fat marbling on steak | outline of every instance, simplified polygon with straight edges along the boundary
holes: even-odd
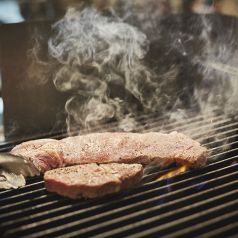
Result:
[[[167,134],[155,132],[145,133],[121,133],[107,132],[105,133],[95,133],[66,138],[61,140],[53,140],[49,141],[41,140],[37,140],[23,143],[13,148],[14,149],[10,152],[16,155],[21,156],[30,161],[42,172],[52,169],[71,165],[93,163],[130,163],[149,164],[156,164],[164,167],[174,163],[196,167],[202,166],[206,163],[207,157],[207,149],[195,141],[181,133],[175,132]],[[39,146],[35,148],[31,145],[35,143]]]
[[[72,198],[76,198],[80,197],[89,198],[101,197],[113,193],[118,192],[124,189],[129,188],[139,183],[143,175],[143,169],[142,165],[138,164],[118,164],[120,163],[101,164],[92,163],[90,164],[78,165],[62,168],[55,169],[50,171],[48,171],[44,174],[45,186],[48,191],[55,192],[61,195]]]

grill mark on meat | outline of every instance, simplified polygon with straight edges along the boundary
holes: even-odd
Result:
[[[134,186],[139,183],[143,175],[143,169],[142,165],[138,164],[119,164],[115,163],[107,164],[101,164],[91,163],[93,164],[77,165],[64,168],[60,168],[49,171],[44,174],[45,185],[48,191],[55,192],[61,195],[72,198],[76,198],[80,197],[89,198],[101,197],[113,193],[118,192],[124,189]]]
[[[33,162],[41,172],[43,172],[55,168],[78,164],[99,163],[128,163],[151,164],[156,164],[164,167],[174,163],[196,167],[202,166],[206,163],[207,157],[207,149],[199,144],[199,143],[180,133],[174,132],[167,134],[154,132],[141,134],[139,133],[109,133],[96,133],[80,136],[70,137],[60,140],[39,140],[22,143],[14,148],[11,153],[21,156]],[[34,148],[34,143],[38,144],[38,148]]]

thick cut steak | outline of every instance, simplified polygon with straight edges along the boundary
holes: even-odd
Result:
[[[167,134],[154,132],[141,134],[142,133],[96,133],[85,135],[70,137],[61,140],[43,141],[45,140],[26,142],[15,147],[11,152],[12,153],[23,157],[33,162],[36,167],[42,172],[55,168],[64,167],[70,165],[93,163],[123,163],[156,164],[164,167],[173,163],[184,164],[194,167],[202,166],[206,163],[207,157],[207,149],[195,141],[181,133],[174,132]],[[39,146],[35,148],[31,145],[35,143]]]
[[[18,145],[13,148],[10,153],[20,156],[33,163],[40,172],[44,172],[53,168],[55,168],[64,167],[63,158],[62,148],[61,144],[59,140],[49,139],[41,139],[37,140],[34,140],[25,142]]]
[[[72,198],[76,198],[80,197],[89,198],[101,197],[113,193],[118,192],[124,189],[132,187],[140,181],[143,175],[143,169],[142,165],[138,164],[119,164],[115,163],[107,164],[102,164],[90,163],[92,164],[78,165],[72,166],[64,168],[60,168],[48,171],[44,174],[45,186],[48,191],[55,192],[61,195]]]

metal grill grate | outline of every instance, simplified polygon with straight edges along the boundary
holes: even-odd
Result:
[[[142,183],[139,187],[100,199],[88,200],[72,200],[50,193],[45,190],[42,178],[30,178],[26,186],[16,190],[0,191],[0,227],[3,232],[1,237],[109,237],[113,236],[120,237],[228,237],[238,237],[238,163],[238,120],[224,115],[205,117],[200,116],[192,117],[184,121],[166,124],[166,120],[159,120],[154,116],[150,117],[142,116],[139,121],[141,125],[137,127],[137,131],[168,131],[177,130],[189,135],[209,148],[209,164],[200,170],[188,171],[168,179],[158,180],[160,176],[175,168],[170,168],[162,171],[157,168],[152,168],[148,174],[144,176]],[[93,129],[97,131],[117,131],[116,125],[111,125]],[[5,145],[1,151],[9,149],[10,145]]]

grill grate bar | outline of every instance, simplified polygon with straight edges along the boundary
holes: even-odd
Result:
[[[199,122],[201,125],[204,124],[206,125],[204,126],[209,128],[209,127],[213,128],[216,125],[225,124],[232,120],[230,119],[224,118],[224,119],[217,122],[215,121],[221,118],[220,117],[214,118],[209,118],[203,121]],[[190,127],[194,129],[200,129],[202,128],[198,126],[198,124],[196,128],[196,120],[195,122],[192,120],[188,120],[187,124],[182,126],[173,127],[172,126],[174,126],[172,122],[171,126],[171,128],[173,128],[174,129],[170,131],[179,130],[183,128],[188,128],[185,130],[183,130],[183,132],[188,131]],[[165,126],[157,126],[158,124],[158,120],[154,120],[156,119],[154,118],[152,123],[148,126],[150,127],[147,132],[152,131],[159,131],[163,129],[163,130],[168,132],[169,127],[170,128],[170,124],[168,124]],[[6,145],[0,145],[0,152],[5,152],[11,150],[13,146],[21,142],[19,141],[11,144],[9,143]],[[54,136],[50,136],[50,138],[53,138],[57,139],[61,138],[66,137],[69,135],[67,134],[61,134],[60,136],[58,135]],[[138,126],[137,129],[137,131],[141,131],[146,132],[146,130],[144,128],[144,126]],[[80,131],[80,134],[84,134],[87,132]],[[115,130],[117,130],[120,128],[116,128],[115,126]],[[31,139],[35,139],[33,138],[28,138],[28,140]],[[209,122],[212,124],[207,124],[207,122]],[[91,129],[90,132],[93,132]],[[78,132],[74,134],[78,134]],[[41,138],[44,136],[42,135],[43,136],[39,138]],[[89,132],[88,130],[87,133]],[[167,131],[166,129],[167,127]]]
[[[159,190],[161,185],[164,186],[166,185],[168,187],[172,185],[176,185],[181,184],[181,188],[188,182],[192,182],[199,179],[205,179],[214,176],[218,173],[218,174],[222,171],[228,169],[235,165],[231,165],[238,159],[238,155],[233,157],[226,160],[217,162],[209,165],[198,173],[198,175],[194,174],[192,178],[191,175],[196,171],[188,171],[187,173],[181,174],[175,177],[173,181],[170,181],[170,184],[166,184],[166,181],[156,181],[143,185],[143,187],[136,189],[132,192],[127,195],[126,199],[134,199],[139,196],[145,196],[150,193]],[[58,204],[58,200],[52,201],[48,198],[54,198],[54,196],[51,192],[48,197],[46,196],[34,198],[31,200],[24,200],[14,204],[10,204],[4,209],[0,209],[0,220],[4,219],[4,215],[10,217],[12,209],[16,215],[16,210],[23,214],[22,208],[26,206],[26,212],[28,207],[33,201],[36,206],[40,203],[39,209],[46,209],[49,214],[48,209],[52,208],[51,206],[55,206],[55,204]],[[42,213],[37,212],[37,210],[30,208],[30,212],[35,210],[37,217]],[[125,200],[124,196],[122,199],[117,199],[118,202]],[[55,211],[53,208],[51,211],[53,214]],[[69,204],[65,209],[71,207]],[[64,206],[59,208],[64,210]],[[56,212],[60,209],[56,207]],[[46,204],[42,203],[46,201]],[[91,203],[91,209],[93,207]]]
[[[216,229],[218,226],[219,228],[221,223],[226,224],[229,220],[229,222],[233,222],[235,217],[238,217],[238,211],[234,211],[227,213],[218,217],[212,218],[207,221],[201,222],[185,229],[170,233],[170,234],[165,236],[161,236],[161,238],[172,238],[176,236],[177,237],[185,237],[188,235],[191,237],[197,237],[197,236],[201,237],[200,235],[202,234],[205,229],[207,233],[210,230],[212,230],[212,226],[216,225]],[[228,227],[232,228],[235,225],[230,223]],[[228,229],[225,226],[221,228],[223,228],[222,230],[224,233],[224,229],[223,231],[224,228]],[[217,228],[216,230],[215,233],[219,232]]]
[[[229,211],[234,208],[238,205],[238,201],[233,199],[236,197],[238,190],[234,190],[236,191],[231,191],[225,195],[224,194],[208,199],[205,201],[201,201],[195,204],[189,205],[185,207],[177,209],[176,211],[172,211],[165,214],[160,214],[159,218],[156,216],[151,218],[145,219],[139,222],[122,227],[117,230],[112,230],[109,232],[102,233],[98,236],[91,236],[94,237],[108,237],[108,235],[119,235],[122,237],[130,232],[130,234],[135,234],[136,228],[144,226],[145,231],[135,235],[130,236],[139,238],[142,237],[150,237],[156,233],[159,237],[165,233],[166,230],[169,234],[169,231],[177,229],[184,229],[186,222],[190,222],[190,224],[195,225],[191,222],[196,219],[203,220],[203,216],[209,216],[210,213],[220,212],[219,215],[224,213],[224,211]],[[191,210],[193,209],[201,212],[192,213],[191,211],[191,215],[187,215],[187,210]],[[179,212],[183,213],[179,218],[178,215]],[[224,200],[227,200],[226,204],[223,204]],[[178,218],[175,220],[172,218],[174,217]],[[202,206],[204,206],[202,211]],[[150,227],[145,227],[147,225]],[[170,220],[167,218],[170,217]]]
[[[107,237],[112,235],[116,235],[119,237],[124,237],[130,230],[130,234],[135,234],[137,229],[143,226],[145,229],[147,225],[151,227],[153,225],[157,226],[168,223],[176,218],[176,220],[186,214],[186,215],[193,214],[194,209],[201,209],[202,206],[207,207],[211,205],[212,201],[210,200],[205,201],[203,200],[199,201],[191,205],[190,202],[174,206],[170,206],[166,204],[158,205],[149,211],[148,212],[144,211],[140,211],[137,216],[131,217],[130,214],[121,220],[116,223],[116,218],[114,222],[110,221],[101,226],[95,226],[87,227],[81,230],[77,227],[75,227],[76,231],[68,234],[69,230],[67,230],[68,235],[65,237],[73,237],[77,236],[81,234],[86,237],[90,236],[91,237],[98,236],[95,234],[101,234],[102,237]],[[238,203],[238,201],[233,201],[236,194],[235,191],[231,191],[227,193],[228,200],[231,200],[233,206]],[[225,198],[224,194],[219,194],[218,196],[214,196],[214,200],[213,201],[215,205],[220,205],[221,201]],[[55,233],[55,234],[60,236],[60,233]],[[158,228],[160,229],[163,227],[161,226]],[[132,222],[136,220],[136,223]],[[156,215],[159,214],[159,217]]]
[[[155,124],[159,124],[159,122],[163,122],[163,119],[165,122],[161,124],[164,125],[166,122],[166,127],[167,126],[173,127],[181,125],[185,123],[192,123],[198,121],[210,120],[212,122],[226,117],[224,114],[216,115],[212,113],[205,118],[204,117],[203,115],[198,115],[183,119],[183,121],[172,121],[168,123],[168,120],[165,119],[170,117],[168,115],[157,117],[157,113],[151,113],[153,114],[146,115],[142,115],[137,117],[136,120],[141,124],[143,124],[138,126],[142,131],[146,125],[142,125],[146,123],[147,123],[151,125],[151,123]],[[65,137],[69,136],[67,132],[61,132],[63,131],[57,133],[51,134],[47,133],[43,133],[33,136],[25,138],[24,137],[20,140],[16,141],[17,140],[10,140],[6,142],[2,143],[0,143],[0,151],[8,151],[15,145],[27,140],[32,140],[42,138],[54,138],[56,139]],[[103,131],[111,129],[113,131],[118,130],[117,122],[111,122],[105,124],[99,125],[93,126],[95,127],[90,128],[90,130],[77,128],[75,131],[71,132],[72,134],[73,135],[77,135],[80,131],[80,134],[85,134],[90,132]]]
[[[231,223],[225,226],[222,223],[221,226],[222,227],[218,228],[216,226],[215,230],[205,232],[207,233],[202,235],[200,235],[199,238],[205,238],[216,237],[218,238],[223,237],[227,237],[232,238],[228,235],[231,234],[233,234],[238,232],[238,224],[237,220],[238,218],[236,217],[237,218],[233,220],[236,222],[232,223]],[[236,234],[233,238],[237,237],[237,235]]]
[[[4,198],[0,200],[1,202],[1,204],[5,204],[5,202],[8,206],[10,203],[14,203],[18,201],[19,197],[24,198],[22,199],[27,199],[28,197],[32,197],[32,195],[40,193],[44,191],[45,190],[43,186],[43,182],[44,183],[42,180],[42,187],[38,189],[31,191],[26,192],[23,194],[18,194],[13,197],[8,198]],[[1,207],[4,208],[4,207],[5,206]]]
[[[202,123],[198,124],[190,124],[190,126],[186,125],[185,125],[182,127],[176,127],[175,126],[176,130],[181,131],[186,134],[186,132],[189,132],[190,135],[193,135],[193,132],[200,131],[201,129],[201,125],[203,126],[202,129],[205,132],[207,132],[207,129],[213,129],[217,127],[218,125],[219,127],[232,124],[232,123],[229,124],[228,122],[232,122],[231,120],[225,119],[224,120],[220,120],[215,122],[214,121],[209,123],[209,124]],[[174,129],[173,129],[169,130],[167,131],[170,132],[174,131]],[[204,124],[206,125],[203,125]]]
[[[154,119],[156,118],[157,122],[162,122],[166,120],[168,122],[168,118],[170,118],[170,116],[168,115],[157,117],[157,116],[156,112],[155,114],[144,115],[137,117],[136,116],[136,121],[140,123],[139,127],[142,129],[146,126],[146,123],[155,123]],[[76,132],[80,131],[81,134],[85,134],[87,133],[96,131],[96,132],[100,131],[109,130],[107,129],[114,131],[114,130],[118,130],[118,123],[116,122],[111,122],[109,123],[96,125],[90,128],[90,130],[86,129],[79,130],[81,129],[79,127],[78,130]],[[198,115],[196,116],[187,118],[187,119],[184,120],[187,122],[199,121],[204,120],[204,117],[202,115]],[[226,117],[223,114],[219,115],[211,114],[206,119],[210,118],[212,120],[216,120],[217,117],[220,118]],[[169,126],[174,126],[183,124],[183,122],[175,121],[171,120],[169,123],[166,124]]]
[[[233,152],[238,151],[238,146],[237,148],[231,149],[228,151],[224,151],[218,154],[213,155],[209,157],[210,162],[211,161],[223,156],[228,153],[229,153]]]
[[[226,121],[223,123],[219,121],[217,123],[211,124],[200,125],[190,124],[186,125],[186,127],[175,127],[171,130],[163,130],[163,131],[168,133],[174,131],[179,131],[184,133],[185,134],[189,135],[193,138],[200,139],[205,135],[209,135],[210,136],[214,135],[215,131],[217,133],[220,129],[224,129],[228,127],[237,126],[238,124],[238,122],[232,123],[227,123],[227,121]],[[157,131],[161,131],[161,128],[159,127],[151,127],[147,130],[143,130],[143,132],[150,132]],[[201,129],[201,126],[202,126],[204,129]],[[194,133],[197,131],[199,133]]]
[[[32,140],[42,138],[49,137],[53,138],[64,137],[68,136],[68,133],[63,131],[58,131],[60,132],[56,132],[53,134],[49,134],[48,132],[42,133],[32,136],[31,136],[24,138],[23,136],[22,140],[9,140],[0,144],[0,148],[4,149],[7,148],[12,148],[15,144],[20,143],[27,140]],[[144,120],[152,120],[156,117],[158,121],[160,121],[166,118],[166,115],[160,116],[162,117],[157,117],[157,113],[152,113],[148,115],[140,115],[136,118],[137,120],[138,121],[143,123]],[[110,122],[110,123],[99,125],[93,126],[95,127],[91,128],[96,130],[99,129],[103,127],[112,127],[112,128],[117,126],[117,122]],[[77,128],[73,133],[77,134],[80,131],[87,133],[90,131],[86,130],[80,130],[80,128]],[[202,117],[203,116],[199,115],[198,116],[190,118],[191,120],[201,118],[202,121]],[[221,116],[223,115],[219,115],[219,117]]]
[[[60,222],[59,225],[61,224]],[[68,219],[67,220],[68,222]],[[37,236],[38,236],[38,235],[37,234]]]
[[[198,116],[187,119],[183,119],[185,120],[181,122],[175,121],[176,122],[167,123],[167,120],[159,126],[156,125],[160,124],[159,121],[162,122],[163,118],[167,118],[164,116],[160,118],[156,118],[150,115],[149,115],[142,118],[147,121],[147,125],[141,125],[137,126],[137,131],[144,131],[145,133],[145,127],[148,126],[153,129],[153,128],[158,130],[159,129],[160,130],[168,128],[167,130],[170,128],[174,128],[174,130],[182,125],[186,124],[186,128],[190,126],[190,125],[199,121],[200,121],[202,125],[203,123],[207,125],[208,122],[213,123],[217,121],[218,120],[230,120],[224,115],[217,115],[219,116],[212,115],[205,118],[202,116]],[[62,133],[57,133],[54,135],[50,135],[47,133],[38,135],[33,137],[23,138],[22,140],[18,141],[9,141],[5,143],[0,144],[0,152],[5,152],[11,150],[12,147],[19,143],[27,140],[31,140],[35,139],[48,137],[57,139],[65,137],[69,136],[68,135],[68,133],[64,133],[60,132]],[[89,130],[80,130],[80,128],[79,128],[73,132],[72,131],[72,135],[77,135],[80,131],[80,134],[85,134],[91,132],[98,131],[96,132],[102,131],[117,131],[121,129],[116,126],[117,124],[118,123],[111,122],[111,123],[103,125],[99,125],[94,127]],[[142,119],[142,124],[143,124],[143,120]]]
[[[170,122],[168,124],[168,117],[166,121],[166,116],[155,120],[155,116],[154,118],[148,117],[152,119],[145,118],[145,120],[140,124],[142,125],[138,125],[136,130],[138,131],[142,131],[146,132],[147,128],[145,127],[149,127],[149,128],[153,127],[161,129],[168,128],[166,129],[173,128],[183,126],[186,122],[186,125],[194,123],[198,123],[215,122],[219,120],[232,120],[224,115],[220,115],[216,116],[215,115],[211,115],[205,118],[203,116],[199,116],[191,118],[185,119],[181,123],[180,121]],[[90,132],[99,131],[103,131],[107,130],[113,131],[118,130],[117,124],[115,122],[114,125],[116,126],[112,126],[110,122],[109,127],[107,123],[105,126],[103,125],[96,126],[96,128],[91,128],[90,131],[86,130],[82,130],[81,133],[82,134]]]
[[[229,152],[233,150],[231,149],[228,150],[228,148],[230,148],[238,143],[238,139],[237,141],[229,142],[231,143],[226,143],[226,144],[224,143],[218,146],[211,149],[208,149],[209,156],[209,160],[214,156],[216,156],[220,155],[221,152]]]
[[[10,216],[13,209],[15,214],[23,212],[22,214],[24,215],[23,208],[24,206],[26,209],[26,213],[29,209],[32,213],[34,209],[37,217],[41,214],[38,210],[35,210],[37,208],[40,209],[46,209],[48,214],[50,208],[52,209],[50,213],[54,213],[56,211],[52,207],[60,202],[56,200],[51,201],[54,196],[51,192],[48,197],[46,196],[38,197],[31,200],[24,200],[14,204],[10,204],[4,209],[0,209],[0,221],[6,216]],[[170,183],[167,187],[172,185],[181,184],[181,188],[188,181],[192,182],[197,179],[208,178],[213,176],[217,173],[224,170],[229,169],[232,165],[238,158],[238,156],[234,156],[234,157],[221,161],[209,165],[205,168],[196,176],[196,173],[192,178],[191,175],[196,171],[188,171],[187,173],[181,174],[175,177],[173,181],[170,181]],[[129,192],[126,199],[134,199],[139,196],[149,194],[158,190],[160,185],[166,185],[165,181],[155,181],[150,183],[145,184],[142,188],[138,188],[137,192],[135,188],[132,194]],[[33,209],[28,207],[33,203],[37,206]],[[57,211],[65,208],[64,206],[55,209]],[[65,209],[71,207],[69,204]],[[122,199],[117,199],[118,203]],[[90,208],[93,208],[92,203]],[[182,181],[177,182],[181,179]],[[123,200],[125,199],[123,196]],[[37,204],[40,203],[40,205]],[[187,179],[189,180],[184,180]]]
[[[0,213],[9,212],[15,209],[21,209],[32,204],[32,205],[36,205],[38,202],[41,203],[46,202],[50,202],[55,196],[54,194],[50,193],[45,194],[45,190],[46,189],[42,190],[42,194],[32,194],[32,196],[28,196],[28,198],[24,200],[22,200],[18,202],[10,204],[8,204],[1,208]],[[34,196],[35,195],[37,196]]]
[[[0,192],[0,202],[4,200],[4,199],[8,199],[13,197],[14,196],[20,196],[20,192],[21,193],[25,192],[23,193],[31,192],[34,188],[34,190],[37,189],[41,189],[43,187],[44,183],[41,179],[42,178],[38,177],[38,181],[39,179],[40,181],[34,183],[28,184],[23,187],[21,187],[17,189],[3,190],[5,191]]]
[[[215,127],[211,127],[211,130],[207,131],[203,131],[201,134],[200,132],[196,134],[191,135],[194,137],[192,138],[199,139],[203,139],[203,140],[207,138],[202,138],[206,135],[208,135],[208,138],[212,136],[215,137],[213,136],[217,136],[215,135],[221,131],[222,133],[225,128],[225,132],[227,132],[226,129],[231,127],[235,127],[236,130],[237,128],[238,122],[236,122],[234,123],[226,124],[226,125],[216,128]],[[208,134],[212,132],[216,132],[216,134],[214,133],[211,135]],[[198,131],[201,131],[201,128],[197,128]]]
[[[226,136],[220,139],[216,139],[215,141],[209,142],[205,144],[202,145],[209,147],[207,148],[213,148],[215,146],[220,144],[220,143],[224,144],[227,140],[227,142],[231,141],[235,141],[233,140],[237,139],[237,134],[234,135]]]
[[[201,143],[204,145],[210,145],[211,143],[212,142],[214,143],[215,142],[214,139],[217,140],[223,138],[222,136],[226,137],[227,136],[235,135],[235,132],[237,136],[238,127],[237,129],[236,127],[229,130],[220,132],[219,132],[215,134],[210,134],[210,136],[208,131],[208,136],[206,137],[200,138],[196,139],[201,142],[205,140],[209,140],[209,139],[211,140],[212,138],[213,141],[209,141],[205,143]]]
[[[184,225],[186,225],[186,222],[191,223],[189,224],[193,225],[204,220],[210,219],[212,213],[217,216],[223,216],[220,218],[224,219],[224,217],[223,213],[236,208],[238,204],[238,202],[236,201],[230,201],[232,202],[227,202],[227,206],[224,204],[220,204],[217,206],[213,208],[211,208],[202,212],[197,212],[197,213],[187,217],[174,221],[169,224],[162,226],[160,226],[161,230],[158,230],[158,228],[147,230],[149,232],[144,232],[138,235],[137,237],[150,237],[156,234],[156,235],[165,233],[166,234],[170,233],[169,229],[174,229],[172,230],[179,229],[177,228],[183,229]]]
[[[216,153],[213,151],[220,150],[222,147],[224,152],[226,150],[224,149],[231,148],[231,146],[232,146],[238,143],[238,140],[234,141],[229,143],[229,142],[224,144],[224,143],[220,145],[213,148],[208,149],[209,152]]]
[[[0,197],[1,195],[0,201],[4,198],[8,197],[9,199],[9,196],[19,195],[19,192],[26,191],[24,192],[31,191],[33,190],[31,189],[37,189],[35,188],[41,187],[41,186],[43,183],[43,181],[36,181],[38,182],[34,182],[30,184],[27,184],[23,187],[17,188],[19,189],[14,189],[4,190],[0,192]],[[38,176],[38,180],[40,179]]]
[[[203,142],[210,139],[221,139],[218,137],[223,136],[225,136],[230,133],[237,133],[238,129],[238,128],[236,128],[222,132],[207,136],[208,137],[200,137],[196,139],[197,138],[193,138],[200,142],[204,145],[206,145],[210,142],[202,143]],[[209,132],[208,133],[209,135]]]
[[[75,209],[74,207],[73,212],[72,210],[70,214],[63,213],[65,214],[60,216],[55,217],[55,216],[51,219],[45,219],[39,222],[38,223],[38,227],[39,229],[42,224],[41,230],[42,229],[43,234],[45,232],[44,225],[48,225],[47,233],[48,232],[50,232],[49,224],[53,225],[53,221],[55,221],[55,223],[59,224],[64,221],[66,218],[72,220],[72,216],[80,215],[80,224],[82,221],[83,223],[83,213],[78,211],[74,211]],[[229,181],[233,179],[233,176],[237,176],[238,172],[238,171],[236,171],[227,175],[227,174],[215,179],[209,180],[211,181],[205,183],[206,185],[211,184],[210,186],[211,186],[217,183],[225,181],[228,179]],[[192,188],[196,191],[197,184],[191,186],[183,188],[180,192],[176,191],[163,195],[163,192],[161,195],[165,197],[172,196],[177,194],[177,196],[175,197],[170,198],[172,199],[177,198],[179,193],[181,193],[182,198],[184,194],[183,192],[187,190],[187,194],[190,194]],[[128,213],[129,209],[129,208],[138,206],[138,210],[143,203],[144,207],[148,202],[149,201],[143,201],[145,196],[141,196],[141,200],[139,204],[134,205],[133,200],[132,198],[132,202],[133,203],[130,207],[120,206],[115,206],[115,203],[113,207],[120,207],[120,211],[127,210]],[[30,228],[34,228],[34,223],[32,224],[26,225],[26,227],[22,226],[21,229],[27,228],[28,232],[32,232]],[[233,186],[234,184],[238,184],[238,181],[232,181],[232,182],[225,185],[229,188],[229,186]],[[109,217],[114,217],[113,212],[114,214],[117,209],[112,211],[109,211]],[[68,226],[72,227],[73,221],[72,222],[66,225],[64,225],[64,229]],[[151,201],[155,201],[159,199],[158,198],[153,196]],[[92,220],[98,218],[98,216],[95,216],[88,218]],[[123,218],[124,219],[129,218],[128,214],[127,217],[123,217]],[[214,188],[210,191],[214,193]],[[139,216],[136,212],[134,216]],[[168,193],[168,189],[164,192]],[[147,212],[151,211],[147,208]],[[92,223],[97,224],[95,220],[94,222]],[[221,192],[224,192],[224,187],[223,189]],[[105,214],[103,210],[103,212],[101,215]],[[90,227],[90,230],[92,230],[92,227]],[[58,228],[53,228],[53,230],[54,230]],[[163,190],[162,186],[160,189]],[[79,221],[76,221],[77,224]],[[122,218],[118,218],[121,220]],[[143,210],[142,213],[144,212]],[[110,222],[112,221],[111,219]],[[61,222],[60,221],[61,218]]]
[[[142,127],[138,127],[137,131],[150,132],[153,130],[159,131],[163,129],[163,130],[172,132],[173,131],[176,129],[177,130],[188,131],[188,129],[192,131],[194,130],[201,129],[199,126],[203,125],[203,128],[208,128],[212,126],[210,125],[214,125],[214,126],[222,124],[223,125],[228,124],[226,123],[231,122],[233,121],[229,118],[225,118],[222,120],[212,120],[212,121],[208,119],[207,120],[191,122],[189,124],[185,124],[178,126],[158,126],[158,122],[155,121],[153,124],[150,124],[150,128],[146,129],[145,129]]]
[[[189,132],[186,134],[190,134],[194,139],[196,139],[201,142],[204,142],[205,140],[214,139],[214,135],[216,137],[223,135],[226,136],[226,133],[235,132],[237,132],[238,128],[232,128],[231,130],[227,130],[227,128],[233,127],[238,125],[238,122],[234,122],[236,123],[225,124],[220,123],[208,125],[207,128],[209,129],[205,130],[202,130],[202,134],[201,131],[200,133],[201,129],[200,127],[195,127],[197,128],[192,131],[198,131],[200,132],[196,134],[192,134],[190,129],[189,128],[187,124],[186,127],[187,128],[189,129],[183,130],[183,133]],[[152,127],[147,131],[159,131],[160,128],[158,127]],[[176,130],[179,131],[179,128],[176,127],[172,130]],[[194,128],[194,124],[190,126],[193,128]],[[220,125],[222,124],[222,126],[216,127],[214,127]],[[223,130],[226,129],[225,133]],[[220,131],[221,129],[221,132],[218,131]],[[209,136],[206,136],[207,135]]]

